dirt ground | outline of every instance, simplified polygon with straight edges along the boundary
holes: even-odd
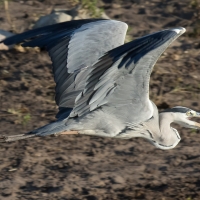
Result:
[[[196,200],[200,199],[200,136],[199,131],[178,128],[182,140],[175,149],[165,151],[157,149],[143,139],[120,140],[83,136],[68,136],[37,138],[9,143],[0,144],[0,199],[21,200],[27,199],[60,200],[131,200],[135,199],[154,200]],[[116,1],[108,0],[101,5],[108,16],[113,19],[122,20],[130,25],[128,34],[135,38],[145,34],[171,27],[184,26],[188,32],[175,41],[161,57],[155,67],[151,78],[150,95],[152,100],[162,109],[179,105],[189,107],[196,110],[200,110],[200,36],[198,32],[199,2],[194,0],[153,0],[149,1],[141,0]],[[28,51],[24,53],[14,50],[0,52],[0,135],[7,135],[24,133],[55,120],[55,115],[57,111],[57,107],[54,101],[54,83],[51,70],[51,62],[46,52]],[[9,1],[10,16],[15,28],[19,32],[26,30],[33,24],[37,16],[49,13],[53,7],[59,8],[70,7],[68,1],[51,0],[19,1]],[[7,21],[2,2],[0,8],[0,29],[9,30],[12,28]]]

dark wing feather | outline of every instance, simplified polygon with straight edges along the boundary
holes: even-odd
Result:
[[[86,78],[89,72],[89,67],[97,61],[103,54],[112,49],[123,44],[127,28],[126,24],[122,22],[112,20],[92,19],[88,19],[86,20],[80,20],[65,22],[36,29],[8,38],[2,42],[8,45],[15,43],[23,43],[22,46],[27,47],[27,46],[34,47],[46,47],[47,50],[51,58],[53,65],[53,72],[56,85],[56,102],[59,107],[59,113],[56,117],[63,116],[64,110],[73,108],[74,106],[75,99],[84,88]]]
[[[77,20],[66,22],[61,23],[47,26],[31,30],[8,38],[3,41],[2,42],[7,45],[15,44],[19,43],[24,42],[24,46],[26,44],[25,40],[34,40],[34,38],[36,38],[46,36],[52,33],[55,33],[55,35],[59,32],[64,30],[68,31],[72,29],[76,29],[84,24],[92,22],[99,21],[99,19],[86,19],[82,20]],[[37,45],[33,45],[34,48]]]

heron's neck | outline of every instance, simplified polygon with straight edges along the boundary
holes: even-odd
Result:
[[[172,116],[171,113],[160,113],[159,116],[159,120],[160,132],[163,133],[170,131],[171,131],[171,126],[170,126],[172,122],[174,122],[173,114]]]
[[[160,137],[158,138],[161,144],[167,146],[173,145],[178,142],[179,142],[180,138],[179,134],[178,133],[175,129],[170,126],[171,123],[175,121],[173,114],[169,112],[170,113],[165,112],[167,113],[160,113],[159,116],[160,135]]]

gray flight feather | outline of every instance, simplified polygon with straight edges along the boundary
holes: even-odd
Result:
[[[162,31],[148,35],[116,48],[110,51],[102,57],[92,66],[91,71],[88,76],[85,88],[76,100],[75,106],[70,115],[71,117],[84,115],[100,107],[106,113],[110,113],[125,122],[138,123],[145,121],[151,118],[153,114],[153,106],[149,99],[149,81],[152,70],[157,60],[169,45],[179,36],[182,29],[176,28],[178,29],[171,29]]]

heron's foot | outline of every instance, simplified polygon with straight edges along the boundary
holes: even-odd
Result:
[[[2,143],[6,142],[7,138],[7,137],[3,135],[4,136],[0,136],[0,143]]]
[[[6,135],[0,136],[0,143],[10,142],[19,140],[28,138],[36,136],[35,134],[19,134],[21,135],[17,135],[5,136]]]

